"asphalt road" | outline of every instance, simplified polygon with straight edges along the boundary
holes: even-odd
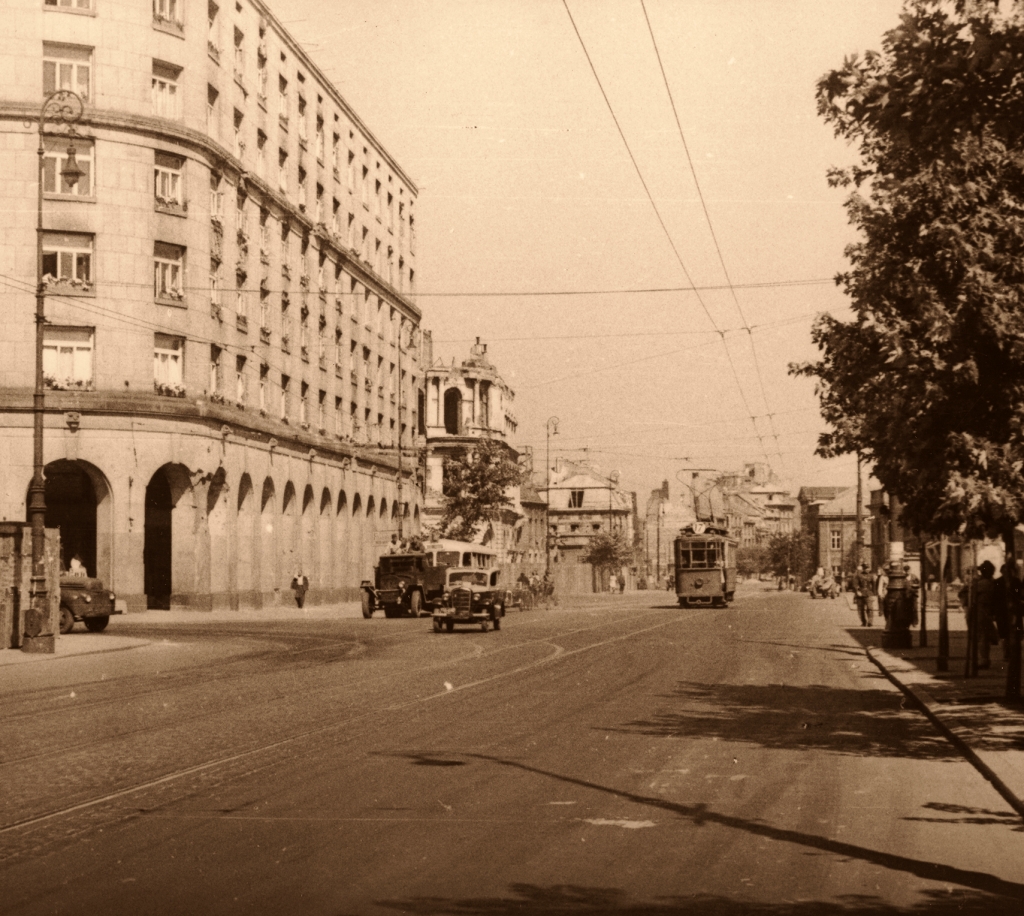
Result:
[[[680,610],[662,592],[598,598],[570,607],[509,614],[500,632],[433,634],[428,619],[165,624],[114,620],[110,631],[152,638],[148,647],[5,669],[0,679],[0,912],[60,914],[520,914],[757,914],[1024,913],[1024,825],[996,793],[872,666],[848,629],[855,622],[844,604],[755,589],[742,591],[732,609]]]

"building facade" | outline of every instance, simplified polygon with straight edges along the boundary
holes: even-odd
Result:
[[[0,40],[4,88],[0,102],[0,203],[8,216],[0,239],[7,318],[0,332],[6,358],[0,368],[0,458],[3,462],[2,520],[23,520],[32,464],[36,256],[35,196],[42,173],[42,265],[46,318],[43,348],[47,525],[61,527],[66,562],[74,552],[135,609],[151,606],[211,607],[287,600],[293,574],[307,575],[311,602],[353,597],[400,517],[410,534],[418,527],[421,501],[409,461],[399,476],[398,447],[411,446],[423,397],[421,314],[414,304],[417,187],[261,0],[219,4],[202,0],[9,0],[9,28]],[[72,186],[60,178],[69,143],[64,125],[47,117],[41,170],[37,157],[40,112],[49,93],[72,89],[84,102],[74,144],[82,179]]]
[[[426,370],[426,391],[424,415],[426,442],[426,487],[422,521],[427,528],[437,529],[444,511],[444,459],[471,448],[482,438],[500,443],[514,462],[520,457],[511,442],[518,425],[513,411],[514,392],[503,380],[487,355],[487,345],[478,338],[468,357],[459,364],[436,362]],[[521,487],[510,487],[506,493],[512,504],[477,533],[480,541],[498,551],[499,564],[521,562],[521,522],[524,517],[521,501]]]

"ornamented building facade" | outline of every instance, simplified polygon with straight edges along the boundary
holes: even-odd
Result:
[[[72,89],[85,103],[74,143],[82,178],[71,187],[59,177],[69,143],[63,125],[48,121],[44,138],[42,270],[46,290],[44,348],[47,525],[61,528],[65,563],[75,554],[135,609],[150,607],[230,607],[290,600],[290,579],[299,570],[309,578],[311,603],[353,597],[402,513],[406,533],[418,531],[421,498],[413,477],[398,478],[397,448],[413,444],[424,387],[418,347],[429,344],[411,295],[415,288],[416,186],[261,0],[8,0],[8,26],[0,40],[0,185],[4,360],[0,366],[0,520],[23,520],[32,455],[39,116],[49,92]]]

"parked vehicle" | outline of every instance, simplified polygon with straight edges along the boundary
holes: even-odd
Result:
[[[819,579],[816,577],[812,578],[807,584],[807,591],[812,599],[821,598],[826,598],[835,599],[840,593],[840,589],[838,583],[830,576]]]
[[[84,576],[62,575],[60,581],[60,611],[59,630],[61,634],[71,633],[76,621],[83,621],[90,632],[102,632],[106,627],[112,614],[120,614],[124,611],[113,592],[105,588],[101,579]]]
[[[441,604],[433,612],[433,632],[441,632],[443,626],[449,633],[453,631],[456,624],[479,625],[484,633],[492,627],[500,631],[501,620],[505,615],[505,601],[506,591],[499,586],[500,571],[496,570],[477,570],[453,569],[448,571],[448,586]]]

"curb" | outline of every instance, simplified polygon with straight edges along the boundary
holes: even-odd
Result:
[[[936,727],[985,778],[1017,813],[1024,819],[1024,802],[995,772],[970,745],[972,734],[970,730],[951,725],[945,721],[940,713],[942,706],[923,688],[917,685],[904,683],[896,677],[892,670],[900,660],[881,649],[866,647],[865,651],[868,657],[894,685],[898,687],[926,716]]]
[[[26,654],[17,649],[0,650],[0,669],[37,662],[51,662],[92,655],[124,651],[144,647],[152,644],[152,640],[130,637],[105,636],[103,643],[96,642],[84,643],[73,648],[53,653]],[[116,644],[109,644],[116,640]]]

